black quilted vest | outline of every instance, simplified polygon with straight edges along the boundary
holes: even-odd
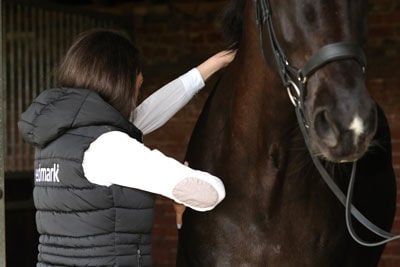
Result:
[[[153,222],[153,214],[154,198],[152,194],[138,190],[115,185],[109,187],[92,184],[85,178],[82,167],[84,153],[91,143],[104,133],[111,131],[121,131],[140,141],[142,140],[142,133],[95,93],[89,90],[60,88],[44,91],[21,116],[19,127],[25,140],[35,145],[35,175],[34,200],[37,211],[36,216],[37,229],[40,235],[38,261],[37,266],[151,266],[151,233]]]

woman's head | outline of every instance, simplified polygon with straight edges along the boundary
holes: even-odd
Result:
[[[98,29],[93,29],[80,34],[68,51],[63,61],[60,66],[58,74],[59,87],[67,87],[89,89],[95,91],[106,101],[119,111],[124,117],[129,118],[130,113],[136,105],[137,93],[137,78],[141,71],[138,49],[134,45],[126,36],[114,30]]]

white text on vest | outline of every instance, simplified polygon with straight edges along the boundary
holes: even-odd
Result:
[[[38,182],[60,182],[58,175],[59,169],[59,164],[53,164],[53,167],[49,168],[42,168],[40,164],[39,163],[39,167],[35,169],[35,181]]]

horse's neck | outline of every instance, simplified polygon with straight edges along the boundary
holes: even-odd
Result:
[[[242,115],[255,120],[262,121],[262,124],[268,124],[268,131],[276,130],[278,132],[285,131],[288,126],[287,124],[292,124],[293,112],[288,96],[276,69],[273,53],[269,43],[268,34],[264,33],[264,38],[261,37],[255,20],[254,4],[252,1],[248,1],[245,7],[244,14],[244,21],[242,38],[238,54],[238,59],[239,71],[232,76],[237,78],[237,84],[235,99],[242,108],[233,110],[239,110],[238,116]],[[239,114],[243,110],[244,114]],[[266,57],[265,59],[263,53]]]
[[[292,134],[296,128],[296,122],[293,108],[276,70],[273,62],[264,62],[261,50],[258,33],[253,16],[253,10],[247,10],[246,15],[249,20],[246,25],[240,47],[234,61],[226,70],[220,83],[207,103],[192,137],[189,147],[188,160],[193,162],[194,166],[211,172],[230,181],[224,181],[228,187],[236,187],[235,191],[246,191],[245,187],[241,188],[242,183],[234,180],[251,178],[250,176],[262,179],[265,172],[265,166],[272,163],[270,170],[271,177],[284,161],[289,151],[285,148],[291,144],[291,139],[300,139]]]
[[[264,61],[258,33],[253,16],[253,10],[246,10],[245,15],[246,22],[240,47],[234,63],[229,67],[221,84],[222,91],[217,91],[218,114],[222,119],[217,121],[227,121],[222,128],[225,134],[225,138],[221,138],[221,143],[230,148],[221,147],[221,155],[229,159],[223,159],[223,163],[233,167],[226,176],[229,177],[228,187],[232,186],[236,192],[248,192],[242,182],[234,181],[238,179],[245,179],[251,183],[259,183],[249,187],[256,188],[261,188],[260,181],[271,184],[266,186],[272,190],[280,168],[287,163],[287,159],[293,156],[287,154],[294,152],[289,147],[305,145],[296,143],[302,139],[298,130],[293,107],[275,67],[273,56],[267,57],[268,63]],[[271,52],[266,44],[266,53]],[[267,172],[269,177],[264,177]],[[269,42],[267,38],[264,42]],[[225,167],[220,167],[225,171]]]
[[[286,94],[284,89],[273,75],[269,75],[262,69],[266,68],[262,64],[256,64],[249,58],[245,58],[243,62],[238,65],[238,70],[232,72],[229,77],[231,85],[226,87],[228,91],[227,93],[231,95],[230,108],[232,113],[229,119],[232,120],[233,127],[239,127],[241,131],[246,132],[249,138],[252,134],[257,134],[255,130],[261,131],[265,130],[267,134],[274,132],[280,132],[288,127],[292,122],[293,116],[293,110],[289,103],[290,102]]]
[[[237,55],[237,60],[227,74],[229,78],[226,94],[230,94],[232,105],[231,109],[233,113],[232,119],[241,130],[247,132],[247,136],[254,134],[258,134],[264,131],[263,135],[268,136],[274,134],[278,135],[288,130],[293,125],[294,115],[294,111],[288,96],[281,80],[276,70],[274,59],[271,55],[265,60],[263,56],[258,33],[252,19],[248,28],[243,34],[243,39]],[[259,133],[254,132],[254,129],[258,129]],[[266,54],[272,50],[265,50]]]

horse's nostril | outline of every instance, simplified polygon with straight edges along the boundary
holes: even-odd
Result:
[[[338,141],[336,128],[333,122],[330,120],[328,112],[326,110],[322,110],[316,114],[314,122],[314,127],[317,134],[320,139],[329,147],[334,147],[337,145]]]

